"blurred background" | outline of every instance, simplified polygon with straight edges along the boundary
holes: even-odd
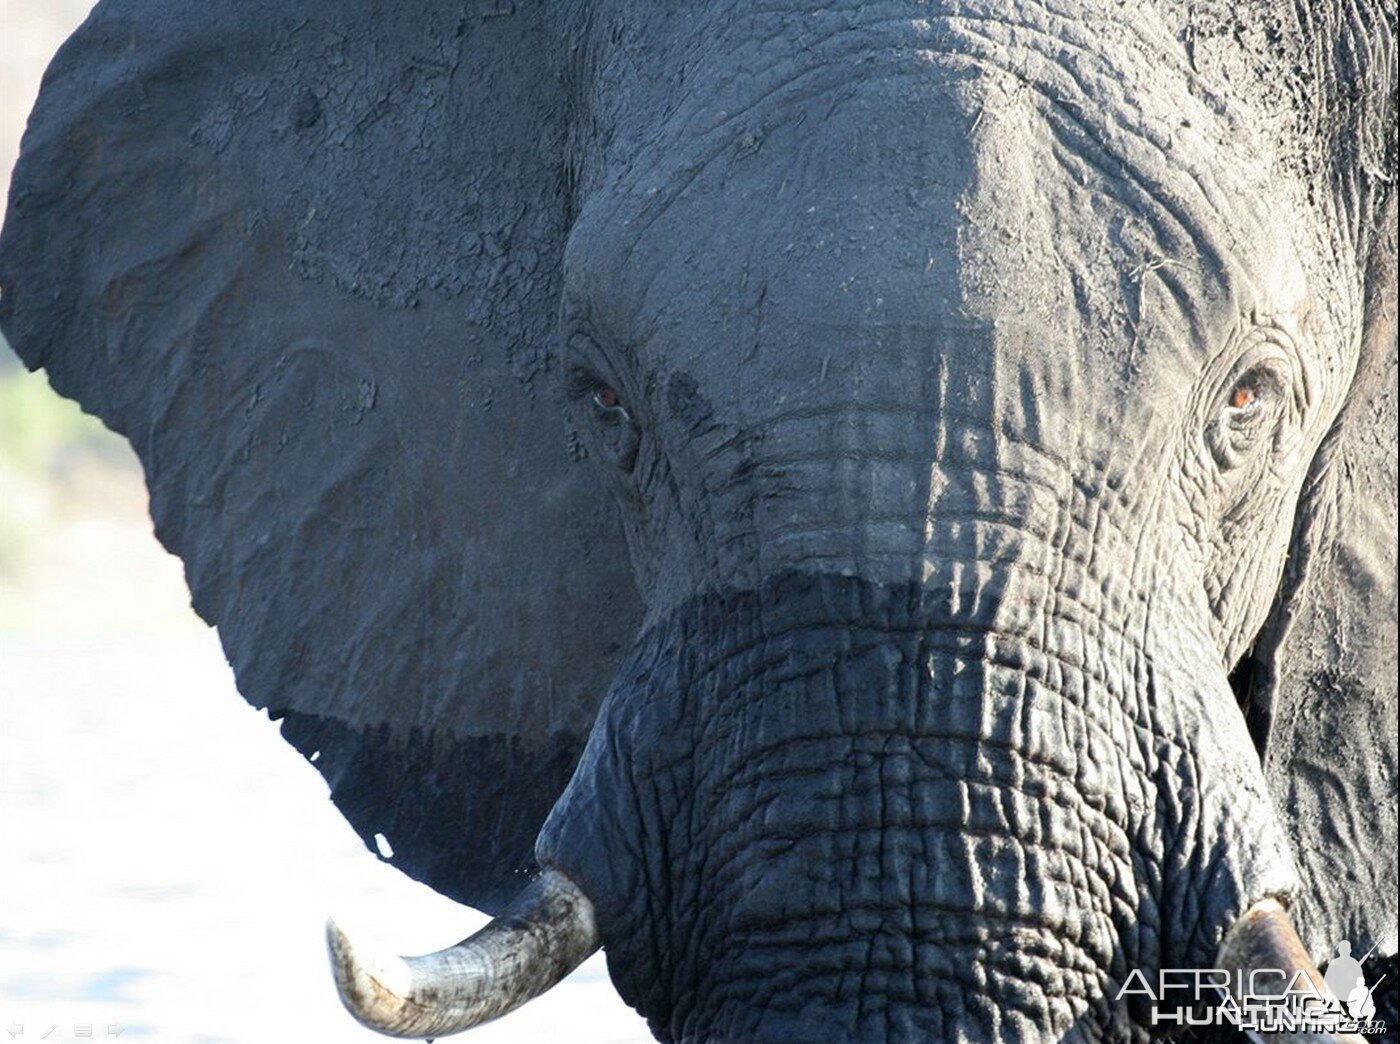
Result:
[[[215,635],[192,614],[180,567],[153,539],[140,467],[125,442],[57,396],[0,341],[0,1041],[107,1039],[208,1042],[383,1041],[351,1021],[336,1000],[322,944],[324,919],[331,913],[368,942],[407,953],[436,949],[475,931],[486,919],[419,886],[367,851],[332,806],[323,780],[277,735],[276,726],[239,699]],[[26,119],[48,59],[91,8],[89,0],[0,0],[0,187],[7,187]],[[553,991],[515,1014],[461,1039],[472,1042],[639,1042],[651,1039],[640,1019],[617,999],[598,956]]]

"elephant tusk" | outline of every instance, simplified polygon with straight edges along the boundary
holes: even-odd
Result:
[[[429,1038],[463,1031],[507,1013],[550,989],[601,946],[591,902],[571,879],[560,870],[547,870],[519,894],[507,911],[471,937],[448,949],[417,957],[379,956],[355,947],[333,921],[327,923],[327,939],[332,969],[343,1004],[360,1023],[379,1032],[403,1038]]]
[[[1223,938],[1217,953],[1217,967],[1230,973],[1233,993],[1249,972],[1260,969],[1281,969],[1293,977],[1299,972],[1306,975],[1320,997],[1333,997],[1298,935],[1284,906],[1274,899],[1265,899],[1255,904],[1231,926]],[[1248,1031],[1247,1037],[1259,1044],[1366,1044],[1358,1035],[1306,1032],[1284,1032],[1269,1034],[1267,1038]],[[1272,978],[1279,986],[1281,994],[1288,984]]]

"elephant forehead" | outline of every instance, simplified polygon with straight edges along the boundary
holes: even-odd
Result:
[[[1212,19],[1171,4],[1124,5],[1114,0],[1080,0],[1061,4],[1031,0],[890,0],[880,3],[841,1],[816,7],[780,2],[724,2],[701,5],[641,5],[615,0],[600,8],[571,50],[587,57],[589,119],[598,127],[591,151],[625,158],[635,173],[646,174],[636,158],[650,149],[679,147],[696,156],[739,138],[752,138],[803,100],[837,98],[860,83],[921,62],[958,69],[1004,73],[1053,102],[1130,128],[1155,118],[1159,146],[1182,120],[1204,125],[1208,116],[1222,123],[1219,144],[1243,140],[1278,147],[1296,139],[1284,93],[1288,64],[1305,65],[1307,41],[1301,33],[1252,48],[1242,42],[1257,11],[1234,11],[1235,50],[1211,47],[1204,26]],[[1212,3],[1190,5],[1206,12]]]
[[[1016,19],[989,4],[954,15],[935,6],[876,5],[836,20],[831,10],[793,24],[771,9],[668,31],[681,73],[661,83],[654,74],[618,78],[607,157],[571,244],[572,290],[601,300],[609,317],[635,325],[625,336],[677,358],[754,335],[761,314],[769,329],[761,340],[789,360],[793,342],[823,356],[832,346],[801,327],[858,328],[864,323],[1014,325],[1039,330],[1039,343],[1092,348],[1105,378],[1126,382],[1140,372],[1144,320],[1175,350],[1153,356],[1190,374],[1246,313],[1293,314],[1309,309],[1307,246],[1276,214],[1302,210],[1299,187],[1278,172],[1268,126],[1238,99],[1228,102],[1206,90],[1166,26],[1133,27],[1122,15],[1065,20],[1035,5],[1016,5]]]

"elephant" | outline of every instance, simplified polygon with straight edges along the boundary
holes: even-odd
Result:
[[[25,137],[0,245],[0,326],[24,361],[130,441],[143,462],[158,540],[183,559],[194,609],[218,631],[242,692],[325,777],[336,805],[367,843],[382,833],[400,870],[497,918],[476,937],[422,958],[371,954],[330,926],[334,978],[355,1017],[392,1035],[432,1037],[463,1030],[536,997],[601,945],[616,988],[662,1042],[1142,1041],[1169,1034],[1217,986],[1239,1000],[1267,970],[1306,988],[1345,938],[1393,1020],[1396,973],[1396,11],[1378,0],[886,0],[857,4],[484,0],[304,0],[103,0],[50,66]],[[1207,969],[1201,990],[1156,990],[1165,971]]]

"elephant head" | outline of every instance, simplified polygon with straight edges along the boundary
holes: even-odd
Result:
[[[218,628],[245,697],[274,714],[363,837],[388,836],[400,868],[463,902],[506,913],[480,939],[414,962],[367,959],[332,931],[339,983],[358,1016],[390,1032],[431,1037],[498,1014],[547,987],[601,942],[616,986],[664,1041],[1142,1040],[1153,1007],[1124,985],[1168,967],[1311,967],[1336,939],[1396,951],[1395,13],[1382,3],[1009,2],[705,5],[424,0],[411,15],[373,0],[272,4],[106,0],[55,60],[28,129],[0,250],[0,323],[23,358],[133,442],[145,465],[158,537],[184,560],[196,610]]]

